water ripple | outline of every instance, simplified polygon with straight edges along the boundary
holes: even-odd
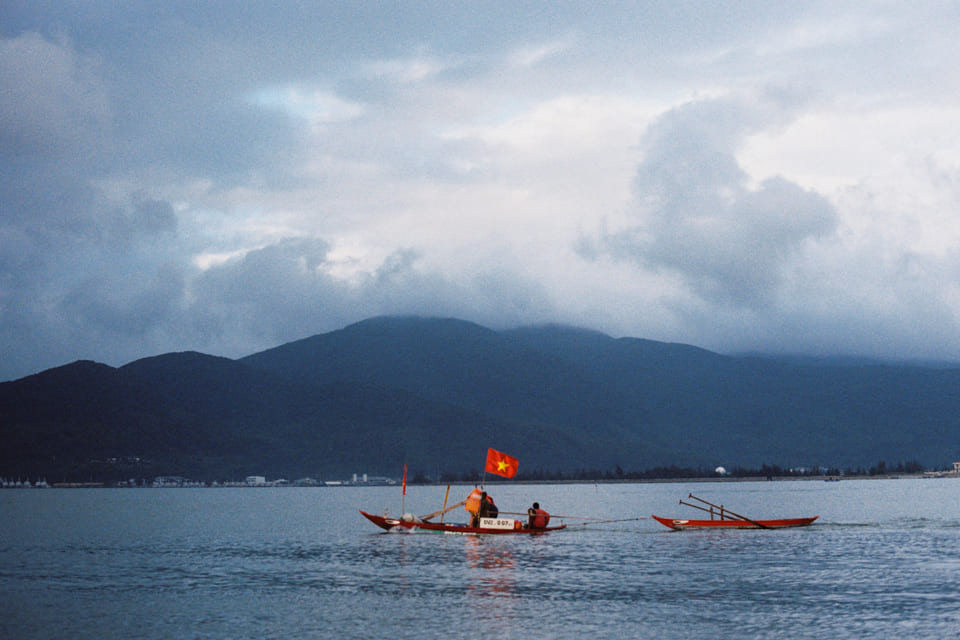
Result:
[[[0,544],[0,638],[209,638],[368,637],[372,630],[387,630],[394,638],[503,636],[577,637],[645,637],[689,634],[751,638],[955,637],[960,624],[960,592],[954,587],[960,570],[960,517],[938,512],[913,513],[910,503],[898,511],[879,493],[872,504],[852,485],[830,488],[833,502],[816,505],[833,514],[810,528],[780,531],[669,531],[650,521],[614,530],[578,529],[540,536],[486,537],[372,532],[351,507],[358,494],[348,490],[320,493],[333,509],[353,517],[304,520],[314,507],[316,492],[191,493],[190,500],[210,500],[205,509],[217,515],[195,520],[174,519],[184,508],[173,491],[160,496],[169,507],[170,522],[157,517],[159,506],[151,504],[152,526],[143,527],[144,501],[154,493],[109,494],[116,513],[98,513],[97,493],[56,494],[56,499],[86,501],[72,506],[71,513],[92,515],[70,528],[48,523],[36,537],[37,520],[0,503],[0,522],[8,523]],[[777,483],[718,487],[729,501],[784,500]],[[601,493],[593,487],[537,487],[538,494],[579,505]],[[948,503],[951,486],[918,483],[910,490],[932,492],[915,498],[922,504]],[[634,487],[653,501],[675,504],[676,486]],[[821,500],[823,493],[811,484],[788,483],[791,500]],[[619,510],[627,511],[636,497],[624,486],[608,490],[623,499]],[[269,511],[274,525],[257,528],[260,511]],[[852,505],[865,514],[858,522],[846,514]],[[378,494],[366,491],[364,499],[371,502]]]

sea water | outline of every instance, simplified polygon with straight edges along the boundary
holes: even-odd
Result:
[[[755,638],[960,638],[960,479],[877,480],[534,485],[487,484],[501,511],[524,512],[533,500],[571,526],[567,530],[533,536],[471,536],[382,532],[357,511],[426,514],[442,507],[446,486],[413,486],[402,496],[399,487],[338,488],[0,490],[0,638],[439,638],[644,638],[685,636]],[[678,503],[691,493],[752,518],[821,516],[813,526],[798,529],[673,532],[648,516],[697,517],[700,513]],[[470,487],[452,487],[450,504],[464,498]],[[445,517],[463,522],[467,515],[460,508]]]

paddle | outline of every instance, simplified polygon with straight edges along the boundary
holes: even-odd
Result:
[[[419,516],[421,520],[426,521],[432,518],[446,513],[452,510],[462,506],[466,504],[466,499],[451,506],[423,516]]]
[[[725,512],[735,517],[752,524],[762,529],[768,529],[772,528],[761,523],[726,509],[725,507],[716,505],[700,498],[689,492],[688,497],[699,501],[712,507],[720,510],[721,519],[723,519],[723,513]],[[686,504],[705,511],[707,510],[688,503],[683,503],[681,499],[681,504]]]

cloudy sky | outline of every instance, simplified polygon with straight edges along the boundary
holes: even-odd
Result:
[[[644,2],[602,3],[126,2],[6,0],[0,6],[0,381],[84,358],[116,365],[157,353],[190,349],[233,358],[382,314],[452,315],[496,328],[556,321],[625,336],[693,344],[725,353],[752,351],[960,359],[960,6],[953,2]]]

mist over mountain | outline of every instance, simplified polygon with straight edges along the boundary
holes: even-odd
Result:
[[[404,465],[430,476],[481,469],[488,445],[518,457],[523,471],[640,470],[672,465],[707,468],[763,465],[851,467],[915,460],[929,467],[944,467],[960,455],[956,418],[960,413],[960,367],[762,356],[725,356],[692,346],[609,336],[595,331],[552,325],[497,331],[453,318],[379,317],[234,360],[195,353],[173,353],[139,360],[118,368],[83,360],[0,385],[0,477],[49,477],[51,481],[182,475],[205,480],[240,478],[252,474],[285,477],[342,478],[356,472],[395,476]]]

